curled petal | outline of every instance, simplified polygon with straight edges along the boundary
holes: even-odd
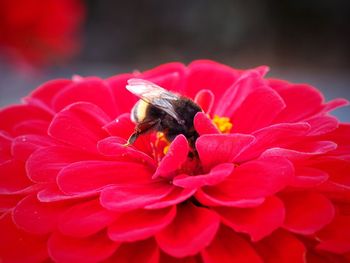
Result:
[[[186,204],[182,206],[179,206],[177,214],[172,223],[156,235],[156,239],[161,249],[170,255],[176,257],[182,257],[194,255],[200,251],[210,243],[214,237],[219,226],[220,219],[216,214],[208,209],[195,206],[191,204]]]
[[[120,241],[131,242],[145,239],[151,237],[169,224],[174,218],[176,214],[176,206],[171,207],[158,210],[136,210],[126,213],[121,214],[108,228],[108,234],[109,238],[115,241]]]
[[[212,122],[206,115],[206,114],[202,112],[198,112],[195,116],[194,121],[194,126],[196,130],[199,135],[210,134],[217,134],[221,133],[219,131]]]
[[[201,89],[196,95],[194,101],[200,106],[204,113],[209,114],[210,114],[211,111],[213,106],[214,101],[214,97],[215,97],[212,91],[208,89]]]
[[[181,167],[187,159],[189,150],[189,146],[186,137],[182,135],[178,135],[171,144],[169,149],[167,153],[163,158],[159,164],[159,165],[154,175],[153,174],[153,179],[159,177],[159,176],[167,178],[172,177],[174,172],[179,169],[181,168]]]

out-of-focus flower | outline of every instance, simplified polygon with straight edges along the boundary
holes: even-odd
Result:
[[[264,78],[268,68],[264,67],[248,70],[238,70],[210,61],[195,61],[187,67],[179,63],[166,64],[144,73],[122,74],[104,80],[94,77],[53,80],[42,85],[24,99],[23,104],[9,106],[0,112],[1,137],[0,194],[1,217],[0,254],[3,262],[38,262],[50,259],[60,262],[212,262],[344,262],[349,260],[350,244],[350,125],[341,123],[328,112],[348,103],[340,98],[326,103],[320,92],[311,86]],[[141,136],[131,148],[123,146],[135,127],[130,120],[130,110],[138,99],[125,89],[127,80],[133,77],[142,78],[195,100],[205,112],[196,114],[194,125],[200,136],[195,143],[199,159],[188,157],[189,147],[186,137],[178,135],[166,152],[167,143],[154,133]]]
[[[61,61],[77,52],[79,48],[78,31],[84,17],[84,6],[80,0],[1,0],[0,5],[0,52],[9,59],[18,64],[27,64],[37,66],[47,63],[51,63]]]

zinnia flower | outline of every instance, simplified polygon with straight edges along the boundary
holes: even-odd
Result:
[[[79,0],[2,0],[0,3],[0,46],[4,54],[14,62],[20,64],[26,63],[30,65],[39,66],[44,63],[56,61],[61,61],[63,57],[68,57],[74,54],[79,48],[78,31],[84,17],[84,8],[83,3]]]
[[[325,102],[321,93],[311,86],[264,78],[268,68],[264,66],[249,70],[238,70],[210,61],[195,61],[188,66],[178,63],[165,64],[144,73],[122,74],[104,80],[94,77],[53,80],[40,86],[24,99],[22,104],[9,106],[0,112],[0,147],[1,151],[0,182],[1,229],[0,252],[2,262],[130,262],[319,262],[345,262],[350,260],[350,125],[342,123],[328,113],[336,108],[347,104],[347,100],[339,99]],[[130,110],[138,99],[125,89],[128,79],[135,77],[153,82],[164,88],[193,99],[203,110],[194,118],[194,126],[199,135],[194,146],[199,158],[189,158],[190,147],[185,136],[179,135],[169,144],[160,133],[153,132],[140,136],[133,146],[123,146],[136,127],[130,120]]]

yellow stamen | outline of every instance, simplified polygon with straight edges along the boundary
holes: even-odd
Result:
[[[231,130],[233,125],[232,124],[230,121],[230,118],[226,117],[219,117],[218,115],[214,115],[214,118],[212,120],[213,124],[217,127],[220,132],[225,133],[229,133]]]

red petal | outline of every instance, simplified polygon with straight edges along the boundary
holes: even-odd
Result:
[[[156,178],[160,176],[168,178],[172,177],[174,172],[181,168],[182,164],[187,160],[189,150],[189,146],[186,137],[183,135],[178,135],[171,144],[169,149],[167,153],[163,158],[159,164],[159,165],[155,173],[152,178]]]
[[[34,235],[29,234],[17,228],[12,221],[10,214],[6,214],[0,218],[0,227],[1,231],[0,240],[0,253],[2,262],[19,262],[17,263],[25,262],[32,263],[43,262],[48,259],[46,243],[46,237]]]
[[[83,161],[81,162],[77,162],[70,165],[61,170],[57,177],[57,184],[62,191],[68,194],[81,194],[98,191],[110,185],[124,183],[149,181],[151,175],[146,166],[137,163],[104,161]]]
[[[312,234],[321,229],[326,225],[331,222],[334,216],[334,208],[331,202],[327,198],[320,194],[316,193],[296,193],[292,193],[281,196],[285,206],[286,212],[286,216],[284,224],[284,227],[290,231],[300,234],[308,235]]]
[[[251,208],[235,208],[219,207],[214,210],[219,213],[224,223],[236,231],[245,233],[249,234],[253,242],[257,241],[271,234],[273,231],[282,226],[284,220],[285,214],[285,210],[282,202],[276,197],[273,196],[266,198],[265,202],[259,206]]]
[[[332,150],[332,154],[339,155],[345,155],[349,154],[350,150],[350,140],[349,136],[350,132],[350,124],[345,124],[341,123],[338,128],[331,132],[320,136],[321,141],[322,140],[327,140],[332,141],[337,144],[338,148],[333,151]]]
[[[306,123],[284,123],[280,124],[277,124],[267,127],[261,129],[252,133],[256,140],[243,152],[239,156],[237,161],[240,162],[251,159],[259,157],[260,154],[267,149],[273,147],[282,147],[290,144],[296,141],[300,140],[300,136],[305,136],[310,129],[310,125]]]
[[[278,156],[287,158],[294,161],[301,160],[309,159],[309,158],[314,156],[323,154],[333,150],[337,148],[337,146],[335,143],[328,141],[319,141],[315,142],[307,143],[302,143],[297,146],[302,146],[298,149],[293,149],[275,148],[271,148],[262,153],[261,157],[269,157]]]
[[[0,164],[0,194],[9,194],[24,190],[25,189],[32,185],[32,183],[28,178],[26,175],[24,167],[24,163],[22,161],[14,160],[9,160]]]
[[[112,118],[116,117],[117,112],[116,111],[115,101],[113,99],[112,93],[106,83],[98,78],[92,79],[83,79],[78,82],[74,82],[70,85],[57,94],[53,102],[53,106],[56,111],[61,111],[65,107],[76,102],[88,102],[97,106],[101,109]]]
[[[244,72],[234,83],[221,92],[220,96],[221,100],[218,101],[217,106],[215,113],[220,116],[231,116],[238,108],[251,92],[260,87],[265,86],[263,78],[261,72],[258,70],[254,69],[250,70]],[[216,93],[216,97],[218,97]]]
[[[208,206],[217,206],[238,207],[254,207],[260,205],[264,202],[265,198],[239,199],[241,200],[232,200],[220,194],[214,195],[212,193],[208,194],[200,189],[196,192],[195,196],[198,201],[202,204]]]
[[[76,149],[67,147],[59,146],[53,146],[40,149],[33,153],[29,158],[26,163],[26,168],[28,176],[30,179],[36,182],[52,182],[56,181],[56,178],[59,171],[70,164],[82,160],[86,160],[94,158],[94,156]]]
[[[200,136],[206,134],[218,134],[220,133],[213,123],[212,122],[207,116],[206,114],[202,112],[198,112],[195,116],[194,121],[194,125],[195,129],[198,133]]]
[[[196,95],[194,101],[200,106],[204,113],[209,114],[211,114],[210,113],[212,109],[215,97],[211,90],[205,89],[201,89]]]
[[[107,131],[110,135],[125,138],[123,139],[128,139],[130,135],[134,132],[135,124],[131,121],[129,113],[124,113],[116,118],[116,119],[106,124],[103,128],[103,129]]]
[[[122,214],[116,221],[108,227],[108,235],[110,239],[116,241],[120,241],[131,242],[141,240],[151,237],[169,224],[174,218],[176,214],[176,206],[171,207],[160,210],[137,210]]]
[[[124,157],[130,160],[131,159],[137,161],[135,162],[145,163],[149,164],[150,167],[155,168],[156,166],[156,162],[148,155],[141,151],[135,149],[131,146],[125,146],[126,140],[123,139],[119,137],[109,137],[107,138],[102,140],[98,142],[97,148],[100,153],[106,156],[117,157]]]
[[[235,132],[242,133],[251,133],[251,132],[265,127],[271,123],[274,119],[285,107],[285,105],[282,99],[277,92],[272,89],[268,88],[259,88],[250,93],[247,97],[237,109],[231,116],[231,121],[234,125]]]
[[[173,184],[184,188],[199,188],[206,185],[215,185],[226,179],[232,172],[234,168],[234,164],[230,163],[224,163],[218,165],[211,169],[211,171],[207,174],[189,176],[185,174],[183,175],[176,176],[173,181]]]
[[[178,207],[177,215],[171,224],[156,235],[156,239],[161,249],[172,256],[177,257],[182,257],[194,255],[200,251],[210,243],[214,237],[219,226],[219,217],[214,213],[208,209],[195,206],[191,204],[185,204]]]
[[[189,66],[189,73],[187,79],[186,95],[189,97],[194,98],[198,91],[202,89],[208,89],[212,91],[215,96],[217,100],[216,105],[221,97],[225,90],[227,90],[236,80],[238,78],[239,72],[238,72],[230,67],[211,61],[200,60],[192,62]]]
[[[350,219],[350,215],[337,214],[332,222],[328,225],[324,227],[321,231],[316,234],[317,239],[320,240],[320,244],[316,248],[334,253],[342,254],[350,252],[350,224],[349,226]]]
[[[291,122],[295,122],[300,121],[312,116],[317,113],[322,109],[321,105],[324,100],[321,93],[316,89],[311,86],[303,84],[292,84],[278,91],[279,95],[281,96],[286,104],[286,108],[278,115],[274,121],[276,123]]]
[[[59,201],[80,199],[86,197],[90,197],[94,195],[96,195],[99,193],[91,193],[75,195],[68,195],[64,193],[59,189],[55,183],[50,183],[52,184],[47,184],[44,189],[38,192],[37,197],[40,202],[49,203]]]
[[[166,196],[170,193],[174,186],[171,185],[164,182],[154,182],[146,184],[126,184],[117,186],[113,186],[105,188],[101,193],[100,199],[103,207],[117,211],[129,211],[134,209],[141,208],[154,203]]]
[[[17,205],[17,204],[23,197],[24,196],[16,195],[0,195],[0,213],[2,214],[14,209],[13,208]]]
[[[178,204],[188,199],[195,193],[196,189],[185,189],[178,187],[173,187],[172,191],[167,195],[155,203],[148,205],[145,206],[145,209],[158,209],[170,206],[176,204]]]
[[[138,78],[145,79],[155,83],[160,86],[168,90],[171,90],[176,92],[183,93],[185,82],[185,77],[187,72],[187,68],[181,63],[175,62],[167,63],[159,66],[150,70],[144,72],[139,75],[137,73],[134,75]]]
[[[94,199],[86,202],[82,202],[72,207],[65,212],[64,212],[59,221],[59,229],[62,234],[75,237],[86,237],[96,233],[103,229],[115,220],[119,215],[118,213],[107,210],[103,208],[100,204],[98,199]]]
[[[0,155],[0,163],[7,161],[10,159],[12,159],[11,149],[12,139],[8,134],[2,131],[0,131],[0,150],[1,148]]]
[[[117,250],[113,256],[106,261],[106,263],[116,263],[114,262],[123,263],[159,263],[159,250],[158,246],[154,240],[155,239],[148,239],[146,240],[137,242],[127,243],[123,243]]]
[[[217,199],[225,201],[232,201],[249,200],[266,197],[279,191],[285,187],[293,178],[294,170],[292,164],[284,158],[276,157],[277,158],[266,159],[262,159],[245,163],[235,169],[231,176],[221,183],[214,186],[208,186],[203,188],[205,193]]]
[[[113,94],[115,102],[116,101],[117,102],[116,107],[118,114],[126,113],[131,111],[131,109],[136,102],[137,102],[138,98],[131,93],[125,88],[127,84],[127,80],[131,78],[135,77],[134,74],[121,74],[110,78],[106,80]]]
[[[35,196],[31,195],[21,200],[16,207],[13,212],[13,219],[16,225],[20,228],[30,233],[36,234],[40,235],[49,233],[55,229],[60,215],[69,207],[68,204],[60,203],[52,203],[48,204],[39,202]]]
[[[202,251],[203,262],[208,263],[219,263],[246,262],[253,263],[257,262],[262,263],[262,260],[248,242],[230,229],[226,227],[221,227],[216,237],[211,244]]]
[[[264,258],[264,262],[271,263],[281,263],[279,262],[288,263],[305,263],[306,249],[302,242],[300,241],[294,236],[286,231],[278,230],[268,237],[256,244],[256,248],[260,255]]]
[[[91,236],[87,238],[78,239],[65,236],[57,232],[51,235],[48,242],[48,249],[50,256],[54,261],[59,262],[73,262],[99,262],[104,260],[111,256],[115,251],[119,245],[119,243],[114,242],[108,239],[104,232],[97,235]]]
[[[22,122],[30,120],[41,120],[50,121],[52,117],[51,114],[50,114],[43,110],[37,107],[29,105],[16,105],[1,110],[0,113],[0,130],[4,130],[12,134],[14,133],[14,127]],[[20,134],[15,134],[18,135]]]
[[[25,99],[28,103],[41,107],[50,111],[52,111],[53,110],[52,105],[52,101],[57,93],[62,90],[70,84],[72,83],[72,81],[67,79],[57,79],[55,80],[49,81],[43,84],[37,88],[27,97]]]
[[[47,136],[36,135],[28,134],[30,135],[25,135],[16,137],[13,141],[12,146],[12,153],[15,158],[21,160],[26,161],[31,154],[36,150],[43,147],[49,146],[53,146],[55,143],[55,141],[51,139],[51,138]]]
[[[194,256],[184,257],[180,258],[176,258],[169,255],[161,251],[160,256],[159,263],[201,263],[203,262],[201,258],[198,255]]]
[[[314,136],[323,134],[328,133],[334,130],[338,127],[339,122],[335,117],[329,116],[320,116],[312,118],[306,121],[309,123],[311,127],[311,130],[310,130],[308,135],[310,136]]]
[[[247,147],[254,141],[254,137],[250,135],[238,134],[212,134],[210,135],[204,135],[198,138],[196,142],[196,148],[203,166],[209,168],[221,163],[234,162],[236,157]]]
[[[350,179],[349,175],[350,171],[350,160],[344,160],[332,157],[327,157],[317,160],[316,159],[312,165],[312,166],[316,168],[321,170],[329,175],[329,179],[330,181],[335,183],[340,186],[345,186],[343,187],[349,188],[350,186]]]
[[[13,130],[14,134],[36,134],[47,135],[47,130],[49,126],[50,122],[46,120],[26,120],[28,121],[23,121],[13,127]]]
[[[107,135],[102,128],[104,125],[110,121],[109,117],[100,109],[93,104],[82,102],[77,102],[79,103],[72,104],[57,114],[55,116],[50,125],[48,132],[52,137],[71,145],[76,146],[82,149],[90,151],[96,151],[96,145],[99,140],[103,139]]]
[[[302,188],[307,187],[314,187],[326,181],[329,177],[327,173],[321,170],[308,167],[302,167],[304,166],[299,167],[297,166],[295,171],[295,175],[294,179],[291,183],[290,185],[294,187],[298,187]]]

